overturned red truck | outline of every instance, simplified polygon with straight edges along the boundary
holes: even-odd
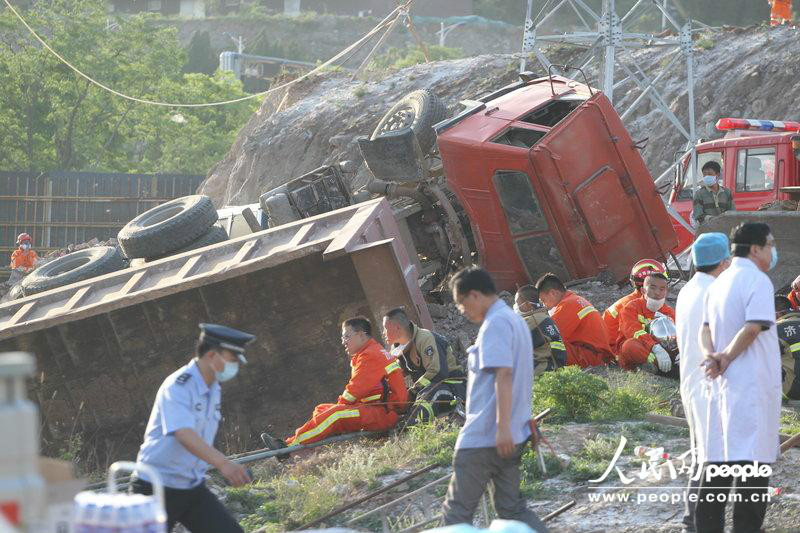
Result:
[[[339,324],[346,318],[362,313],[377,323],[388,309],[402,304],[422,327],[432,326],[424,295],[441,287],[451,269],[475,262],[487,267],[502,289],[511,289],[551,270],[568,279],[599,276],[615,282],[625,278],[632,264],[642,257],[664,258],[678,240],[639,151],[607,98],[586,85],[560,77],[535,78],[524,72],[519,81],[465,104],[465,110],[450,118],[443,104],[427,91],[412,92],[389,111],[369,138],[360,139],[360,148],[374,178],[365,189],[353,192],[348,186],[352,164],[325,166],[262,195],[259,205],[223,210],[218,221],[231,239],[196,249],[176,247],[174,254],[0,304],[0,351],[28,351],[37,355],[41,374],[31,387],[43,414],[43,436],[54,450],[77,431],[97,461],[130,453],[138,447],[157,384],[192,352],[198,322],[213,321],[255,333],[259,338],[248,353],[249,366],[228,394],[223,413],[224,449],[233,452],[253,447],[261,430],[288,433],[314,405],[338,396],[350,373],[346,360],[339,354]],[[191,202],[172,201],[142,224],[150,234],[174,227]],[[303,382],[303,393],[299,396],[291,385]],[[252,212],[263,209],[261,227]]]

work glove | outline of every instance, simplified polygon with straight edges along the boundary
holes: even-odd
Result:
[[[655,363],[660,371],[664,373],[669,372],[672,366],[672,362],[670,357],[666,350],[661,345],[655,344],[648,358],[648,362]]]

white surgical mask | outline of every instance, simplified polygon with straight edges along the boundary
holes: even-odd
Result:
[[[224,368],[221,372],[215,372],[216,377],[219,382],[225,382],[233,378],[237,375],[239,368],[239,363],[226,361]]]
[[[645,296],[646,306],[650,311],[655,312],[659,310],[665,303],[666,298],[659,299],[655,299],[648,297],[650,296]]]
[[[26,251],[30,249],[30,244],[26,242],[21,245],[21,248]]]
[[[703,178],[703,182],[705,186],[710,187],[714,185],[717,181],[717,177],[713,175],[704,175]]]

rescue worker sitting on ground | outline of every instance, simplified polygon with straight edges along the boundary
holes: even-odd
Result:
[[[10,265],[11,269],[21,269],[28,272],[34,269],[38,257],[36,253],[32,248],[32,239],[28,233],[21,233],[18,237],[16,243],[18,245],[18,249],[13,252],[11,256],[11,261]]]
[[[777,26],[783,24],[792,24],[792,4],[791,0],[768,0],[771,7],[770,18],[770,26]]]
[[[400,415],[407,407],[408,395],[402,371],[396,358],[390,355],[372,336],[372,326],[367,318],[360,316],[343,321],[341,342],[350,358],[351,377],[336,403],[322,404],[316,406],[310,419],[295,431],[294,435],[282,441],[266,433],[260,436],[269,449],[279,449],[287,446],[312,443],[338,434],[356,432],[361,430],[378,431],[390,429],[396,425]]]
[[[452,411],[457,403],[466,401],[466,375],[457,362],[452,347],[446,338],[434,332],[421,328],[412,322],[402,308],[396,308],[389,311],[383,318],[384,337],[392,347],[391,355],[396,355],[400,366],[413,383],[409,389],[409,400],[414,404],[409,415],[408,424],[431,422],[435,417]]]
[[[554,273],[547,273],[538,279],[535,285],[540,301],[544,304],[560,333],[567,352],[566,364],[583,367],[607,365],[614,358],[609,349],[609,341],[601,315],[589,301],[567,289],[559,278]]]
[[[789,299],[784,296],[776,295],[775,299],[776,317],[776,328],[781,349],[783,394],[790,400],[800,400],[800,312],[793,311]]]
[[[709,161],[702,166],[702,186],[697,188],[693,197],[693,206],[692,217],[698,224],[704,222],[709,216],[717,216],[727,211],[737,210],[730,190],[722,185],[720,177],[721,173],[721,167],[719,163],[715,161]]]
[[[617,344],[621,346],[618,356],[620,366],[624,369],[633,370],[646,363],[654,364],[661,373],[669,373],[672,369],[674,361],[665,348],[648,331],[647,326],[657,315],[664,315],[675,321],[674,309],[665,304],[668,291],[668,279],[665,273],[652,272],[645,278],[642,296],[627,303],[623,308],[620,314],[620,330]]]
[[[642,289],[645,279],[651,272],[666,273],[667,270],[663,263],[652,259],[644,259],[639,261],[632,267],[629,279],[634,291],[618,300],[606,309],[602,316],[609,338],[612,353],[619,353],[621,346],[617,344],[619,336],[620,320],[619,314],[627,303],[642,296]]]
[[[797,311],[800,311],[800,275],[794,279],[791,285],[791,290],[788,295],[788,300],[790,301],[792,308]]]
[[[563,342],[559,331],[546,309],[539,301],[538,290],[532,285],[524,285],[517,290],[515,297],[514,309],[526,322],[531,332],[533,347],[534,375],[560,368],[566,365],[566,348]]]

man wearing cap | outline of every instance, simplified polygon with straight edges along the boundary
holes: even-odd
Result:
[[[680,391],[683,405],[690,431],[690,442],[695,461],[693,465],[694,470],[688,485],[683,522],[683,533],[691,533],[695,532],[694,517],[696,497],[699,487],[699,478],[695,475],[705,461],[707,444],[706,435],[710,432],[717,433],[721,431],[718,424],[709,429],[707,414],[714,399],[704,391],[705,380],[701,365],[704,358],[699,342],[699,335],[702,325],[703,304],[707,290],[712,283],[730,264],[729,244],[727,236],[721,233],[707,233],[699,236],[692,245],[691,256],[696,272],[679,293],[676,306],[676,324],[678,345],[681,356]],[[689,494],[696,494],[691,499]]]
[[[237,522],[207,487],[205,483],[206,470],[211,466],[218,470],[232,486],[241,486],[251,481],[245,468],[231,461],[213,446],[221,415],[221,397],[220,384],[236,376],[240,363],[245,364],[244,347],[255,339],[253,335],[227,327],[213,324],[199,324],[201,331],[194,359],[165,379],[158,391],[145,433],[145,437],[137,457],[137,464],[145,464],[157,470],[165,487],[165,502],[169,532],[178,521],[192,533],[238,533],[243,531]],[[133,493],[152,494],[152,482],[144,471],[136,470],[132,487]]]

